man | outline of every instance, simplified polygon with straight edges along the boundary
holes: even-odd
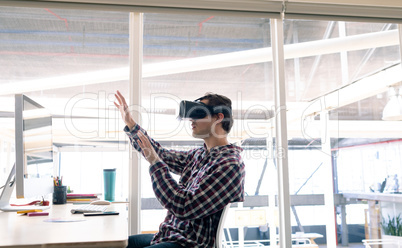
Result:
[[[116,106],[120,111],[126,125],[125,130],[134,148],[143,154],[150,164],[149,170],[155,195],[164,208],[168,210],[165,220],[160,224],[158,233],[154,235],[144,234],[129,236],[128,247],[133,248],[147,247],[158,248],[166,247],[170,248],[189,247],[214,247],[217,228],[223,208],[231,202],[244,201],[244,164],[240,155],[242,149],[228,142],[227,137],[233,124],[233,120],[231,108],[231,101],[226,97],[215,94],[207,94],[193,102],[187,101],[181,101],[180,117],[190,119],[193,136],[204,140],[204,146],[188,151],[177,151],[164,149],[161,145],[148,136],[146,131],[135,122],[128,110],[127,102],[118,90],[115,95],[118,102]],[[181,175],[178,183],[173,179],[170,173]]]

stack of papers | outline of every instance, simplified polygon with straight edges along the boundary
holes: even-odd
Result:
[[[78,194],[68,193],[67,196],[67,203],[89,203],[96,200],[100,200],[100,199],[97,194]]]

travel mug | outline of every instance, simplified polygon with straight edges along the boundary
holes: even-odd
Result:
[[[104,182],[104,199],[107,201],[114,201],[115,199],[115,188],[116,172],[116,168],[112,168],[114,169],[105,169],[103,170]]]

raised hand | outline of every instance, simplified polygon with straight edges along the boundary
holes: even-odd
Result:
[[[114,103],[115,105],[119,110],[121,114],[123,120],[128,127],[128,128],[132,129],[136,124],[130,112],[129,113],[129,109],[124,97],[123,96],[118,90],[115,95],[116,98],[118,102],[118,105],[115,101]]]

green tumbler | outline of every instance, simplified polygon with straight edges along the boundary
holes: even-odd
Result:
[[[104,182],[104,199],[107,201],[114,201],[115,199],[115,188],[116,172],[116,168],[112,169],[105,169],[103,170]]]

